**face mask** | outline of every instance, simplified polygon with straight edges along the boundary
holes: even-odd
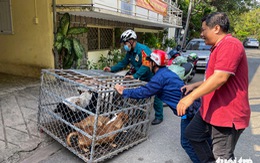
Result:
[[[129,49],[128,45],[124,45],[124,48],[127,52],[130,51],[130,47]]]

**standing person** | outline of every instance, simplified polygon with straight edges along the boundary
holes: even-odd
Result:
[[[121,34],[120,43],[124,43],[124,48],[127,52],[123,60],[115,65],[111,67],[106,67],[105,66],[104,71],[115,72],[119,71],[126,67],[130,62],[133,67],[134,67],[134,72],[136,72],[132,75],[126,75],[126,78],[130,78],[139,79],[143,81],[148,81],[152,78],[153,74],[150,70],[149,67],[145,66],[142,65],[145,58],[151,54],[151,50],[146,46],[137,42],[137,37],[136,33],[132,30],[127,30]],[[154,102],[155,118],[151,123],[152,125],[156,125],[161,123],[163,120],[163,104],[161,100],[157,97],[155,97]]]
[[[159,50],[154,50],[148,58],[150,62],[149,66],[151,71],[155,74],[147,84],[138,88],[132,89],[126,89],[122,86],[118,84],[114,87],[118,92],[124,96],[122,97],[140,99],[150,97],[156,95],[171,108],[175,115],[177,115],[176,106],[178,102],[182,96],[181,87],[184,87],[184,82],[180,79],[178,75],[173,72],[166,67],[167,61],[167,55],[165,51]],[[186,127],[189,123],[193,117],[195,113],[200,106],[200,101],[198,100],[193,103],[193,104],[188,110],[186,114],[181,119],[181,144],[184,149],[189,156],[193,163],[199,163],[199,160],[189,142],[187,138],[183,134]]]
[[[234,159],[234,153],[235,147],[240,135],[249,124],[250,114],[250,110],[248,98],[248,67],[247,60],[244,48],[241,42],[237,39],[228,34],[229,24],[229,20],[226,14],[221,12],[216,12],[207,16],[202,19],[202,26],[201,37],[204,38],[207,45],[212,45],[211,53],[205,74],[205,80],[184,87],[188,90],[193,90],[190,94],[183,98],[177,105],[177,112],[179,116],[183,115],[188,107],[192,104],[195,99],[202,97],[202,106],[186,129],[185,134],[190,141],[197,155],[202,163],[213,162],[218,159]],[[204,138],[210,133],[212,140],[212,149],[207,143]]]

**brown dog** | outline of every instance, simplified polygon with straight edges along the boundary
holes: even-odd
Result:
[[[122,128],[124,124],[128,121],[128,115],[122,112],[118,114],[112,119],[110,121],[109,118],[100,116],[98,118],[98,126],[96,134],[97,136],[101,136],[105,134],[108,134],[112,132]],[[89,152],[88,148],[89,148],[92,142],[92,139],[91,139],[76,131],[77,132],[73,132],[68,135],[66,140],[68,145],[70,146],[72,145],[70,140],[74,136],[78,138],[78,144],[79,148],[86,152]],[[80,122],[75,124],[75,126],[76,126],[82,130],[87,134],[91,136],[93,135],[94,125],[94,121],[93,117],[90,116]],[[105,144],[110,143],[112,144],[109,144],[113,146],[113,142],[118,133],[113,133],[115,134],[111,134],[106,137],[96,140],[96,144]]]
[[[93,128],[95,120],[95,116],[91,115],[81,121],[77,123],[74,123],[75,126],[81,129],[85,129],[87,127],[92,126]],[[100,127],[107,123],[110,119],[107,117],[102,116],[98,116],[97,126]]]

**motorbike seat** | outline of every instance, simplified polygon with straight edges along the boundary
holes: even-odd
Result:
[[[185,71],[185,75],[183,76],[185,76],[190,72],[193,67],[194,66],[190,63],[188,62],[183,64],[180,66],[184,67]]]

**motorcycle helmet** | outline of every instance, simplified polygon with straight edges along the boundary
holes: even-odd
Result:
[[[132,39],[136,40],[137,38],[137,37],[136,33],[132,30],[127,30],[123,32],[120,38],[120,43],[124,42],[122,43],[129,41],[131,39]]]
[[[187,58],[189,61],[193,61],[197,59],[198,57],[196,53],[190,53]]]
[[[166,66],[168,61],[168,56],[166,52],[161,50],[154,50],[148,58],[149,59],[153,61],[159,66]]]
[[[172,49],[168,54],[168,58],[170,59],[173,58],[177,58],[175,57],[180,56],[180,54],[176,49]]]

